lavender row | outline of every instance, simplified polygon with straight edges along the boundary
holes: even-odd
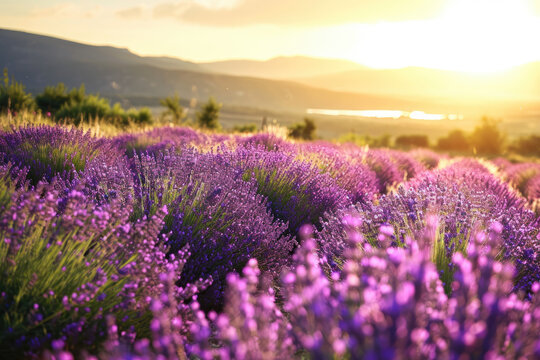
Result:
[[[519,171],[470,159],[450,160],[428,151],[401,152],[326,143],[292,143],[269,134],[237,136],[198,132],[188,128],[164,128],[102,140],[83,132],[55,127],[28,127],[0,133],[0,268],[0,307],[5,315],[0,320],[0,356],[12,358],[24,357],[179,358],[226,358],[355,357],[457,358],[464,354],[474,356],[535,356],[538,352],[535,323],[539,275],[539,222],[528,192],[519,193]],[[492,302],[516,305],[517,309],[495,309]],[[460,314],[461,307],[469,304],[474,313]]]

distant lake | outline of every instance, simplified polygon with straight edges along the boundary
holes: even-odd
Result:
[[[422,111],[415,110],[410,112],[398,110],[351,110],[329,109],[306,109],[307,114],[311,114],[333,116],[362,117],[363,118],[390,119],[395,119],[406,118],[416,120],[438,121],[443,120],[459,120],[463,119],[463,115],[453,114],[436,114],[426,113]]]

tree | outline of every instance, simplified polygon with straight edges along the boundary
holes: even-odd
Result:
[[[198,125],[202,128],[212,129],[216,129],[220,128],[219,119],[219,112],[221,108],[222,104],[217,103],[213,97],[210,97],[207,103],[203,105],[201,111],[197,113],[197,121]]]
[[[525,137],[521,137],[515,140],[510,146],[510,150],[515,152],[521,155],[530,156],[540,156],[540,135],[532,135]]]
[[[438,141],[437,147],[439,150],[446,151],[467,152],[470,148],[470,144],[468,139],[465,133],[461,130],[456,129],[452,131],[445,137],[440,138]]]
[[[12,79],[10,82],[7,68],[4,68],[4,74],[3,83],[0,87],[0,112],[6,112],[11,111],[18,112],[24,110],[31,110],[34,106],[34,102],[31,94],[26,93],[24,85]]]
[[[296,139],[311,140],[315,139],[316,126],[313,120],[308,118],[304,118],[304,123],[297,123],[293,125],[289,129],[289,136]]]
[[[166,108],[162,115],[166,116],[169,115],[171,116],[175,124],[179,124],[185,116],[184,109],[180,103],[180,97],[176,94],[172,96],[160,100],[160,104]]]
[[[471,135],[470,140],[472,146],[476,153],[483,155],[496,155],[501,153],[503,149],[504,136],[497,125],[501,122],[487,117],[483,117],[479,125],[476,127]]]

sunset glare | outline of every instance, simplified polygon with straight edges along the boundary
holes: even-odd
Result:
[[[353,3],[345,1],[353,9],[348,9],[340,2],[333,8],[326,2],[313,3],[314,10],[295,5],[292,9],[282,0],[266,5],[258,13],[257,0],[232,1],[194,0],[166,2],[156,0],[137,3],[120,0],[87,2],[77,1],[52,1],[47,3],[28,0],[19,1],[7,0],[0,7],[0,23],[7,28],[40,33],[92,44],[104,44],[125,47],[140,55],[166,55],[199,62],[241,58],[264,60],[279,56],[303,55],[316,57],[348,59],[373,68],[396,68],[415,66],[470,72],[490,72],[502,70],[525,63],[540,60],[540,48],[534,44],[540,32],[540,19],[536,2],[532,0],[476,0],[418,1],[404,2],[386,0],[389,10],[372,9],[367,2]],[[324,11],[332,13],[326,17]]]

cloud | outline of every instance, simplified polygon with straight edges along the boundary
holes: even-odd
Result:
[[[143,6],[134,6],[136,7],[131,7],[126,9],[120,10],[115,13],[115,15],[121,18],[128,19],[137,19],[142,18],[144,14],[144,10]]]
[[[35,17],[47,17],[60,16],[71,15],[76,11],[76,7],[72,4],[66,3],[60,3],[51,6],[45,7],[36,7],[29,11],[29,15]]]
[[[231,6],[214,6],[210,1],[183,1],[164,3],[157,5],[154,9],[154,16],[158,18],[174,18],[182,21],[206,25],[227,27],[260,24],[265,24],[303,27],[308,26],[319,26],[349,23],[367,23],[385,21],[401,21],[431,18],[438,15],[448,2],[444,0],[331,0],[242,0]]]
[[[98,16],[103,13],[104,8],[99,5],[87,6],[89,5],[83,6],[71,3],[61,3],[45,7],[36,7],[30,10],[29,15],[31,17],[45,17],[49,18],[58,17],[80,17],[93,18]]]

